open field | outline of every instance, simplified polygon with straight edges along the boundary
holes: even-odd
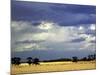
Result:
[[[22,64],[18,66],[14,66],[14,64],[11,68],[11,74],[18,74],[29,73],[33,73],[46,72],[52,72],[56,71],[54,72],[59,71],[66,71],[79,70],[86,70],[84,69],[88,70],[91,69],[95,69],[96,67],[95,61],[90,61],[82,62],[83,61],[75,63],[71,62],[44,62],[46,63],[42,62],[41,61],[40,65],[30,65],[30,66],[26,63]]]

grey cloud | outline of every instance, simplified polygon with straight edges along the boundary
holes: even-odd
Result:
[[[18,41],[14,44],[27,44],[36,43],[40,43],[46,41],[44,40],[25,40],[21,41]]]
[[[12,34],[11,37],[12,37],[11,41],[12,47],[12,51],[20,51],[35,50],[79,50],[83,49],[84,51],[84,49],[88,50],[88,49],[94,50],[94,48],[92,49],[91,45],[88,47],[86,47],[86,45],[91,44],[93,44],[95,47],[95,44],[94,43],[90,43],[93,42],[90,40],[91,42],[88,42],[85,40],[88,36],[91,37],[89,39],[92,39],[92,36],[89,36],[90,35],[90,33],[88,34],[85,33],[88,29],[79,30],[78,27],[74,26],[61,26],[57,24],[53,26],[49,31],[49,29],[47,30],[41,29],[37,27],[42,24],[38,23],[36,23],[36,26],[32,25],[32,22],[27,23],[27,22],[22,21],[22,23],[20,20],[21,24],[21,27],[19,21],[17,21],[15,22],[11,22],[14,23],[14,27],[12,24],[11,30]],[[94,30],[93,33],[95,33]],[[33,24],[35,24],[34,22]],[[48,25],[50,25],[49,23]],[[83,33],[80,33],[81,32]]]
[[[85,38],[80,38],[76,39],[74,39],[70,42],[81,42],[85,41]]]
[[[89,42],[93,43],[96,43],[96,40],[92,40]]]

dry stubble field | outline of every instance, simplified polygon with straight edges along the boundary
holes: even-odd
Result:
[[[34,73],[47,72],[51,72],[62,71],[66,71],[79,70],[86,70],[84,69],[88,70],[91,69],[95,69],[96,67],[95,61],[90,61],[92,62],[89,61],[87,62],[79,62],[75,63],[71,62],[44,62],[46,63],[41,62],[40,65],[33,65],[29,66],[26,62],[26,65],[25,63],[18,66],[14,66],[14,64],[11,68],[11,74],[17,74],[30,73]]]

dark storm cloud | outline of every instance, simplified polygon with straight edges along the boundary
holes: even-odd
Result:
[[[74,39],[70,42],[76,43],[77,42],[81,42],[85,41],[85,38],[77,38],[79,39]]]
[[[95,44],[96,42],[96,40],[91,40],[90,42]]]
[[[86,30],[83,32],[79,32],[79,34],[86,34],[87,35],[96,36],[96,30],[88,30],[90,29]]]
[[[65,11],[73,13],[77,13],[90,14],[96,14],[95,9],[96,11],[96,7],[94,6],[90,6],[84,5],[86,6],[82,5],[78,5],[66,4],[68,5],[64,4],[61,5],[57,4],[53,4],[53,6],[51,6],[52,10],[58,11],[61,12],[67,12]]]
[[[79,5],[63,4],[58,5],[60,4],[51,3],[53,4],[49,3],[46,3],[32,2],[15,1],[14,1],[13,0],[11,5],[12,5],[11,11],[12,9],[11,13],[12,11],[12,20],[22,20],[27,21],[25,20],[30,21],[43,21],[45,20],[54,22],[59,23],[59,24],[64,26],[71,25],[88,24],[95,23],[96,15],[95,16],[96,12],[96,7],[94,6],[87,6]]]
[[[29,44],[34,43],[32,44],[36,43],[45,42],[42,40],[37,40],[39,41],[33,40],[26,40],[22,41],[17,41],[16,44]]]
[[[89,30],[84,33],[88,35],[96,36],[96,31],[90,30]]]
[[[32,25],[35,26],[39,26],[41,23],[42,22],[36,21],[32,21]]]

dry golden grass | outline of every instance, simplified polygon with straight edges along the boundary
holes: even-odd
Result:
[[[29,66],[28,64],[22,64],[19,66],[14,66],[14,64],[11,68],[11,74],[18,74],[29,73],[33,73],[46,72],[52,72],[56,71],[54,72],[59,71],[66,71],[79,70],[83,70],[87,69],[85,70],[91,69],[95,69],[96,67],[95,61],[90,61],[92,62],[89,61],[87,62],[79,62],[75,63],[71,62],[50,62],[42,63],[41,61],[40,65],[33,65]]]

